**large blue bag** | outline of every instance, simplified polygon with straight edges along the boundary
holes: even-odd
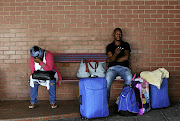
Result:
[[[159,108],[168,107],[170,105],[168,93],[168,80],[164,78],[162,83],[160,89],[159,89],[155,86],[151,84],[150,87],[150,95],[151,107],[155,109],[155,108]]]
[[[105,78],[81,78],[79,82],[79,87],[80,105],[80,113],[82,117],[89,119],[91,118],[106,117],[109,115],[108,105],[107,98],[107,82]]]
[[[139,112],[139,108],[137,103],[136,96],[134,91],[131,87],[127,86],[128,87],[124,87],[120,95],[118,105],[118,111],[120,115],[127,116],[134,116],[138,114]]]

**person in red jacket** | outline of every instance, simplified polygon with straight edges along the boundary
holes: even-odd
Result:
[[[31,104],[29,106],[30,109],[32,109],[36,107],[37,101],[38,87],[39,85],[46,86],[49,91],[49,101],[51,105],[51,108],[57,108],[56,101],[56,82],[57,82],[59,86],[59,82],[58,79],[60,79],[62,81],[61,75],[59,73],[54,63],[54,58],[51,52],[43,49],[37,46],[33,46],[30,50],[31,57],[30,62],[31,73],[33,74],[35,70],[48,71],[55,71],[54,79],[52,80],[43,80],[33,79],[31,74],[30,79],[30,93],[31,101],[30,99]]]

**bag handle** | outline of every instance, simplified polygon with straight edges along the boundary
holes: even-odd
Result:
[[[96,64],[95,62],[95,67],[92,66],[90,62],[89,63],[90,67],[94,69],[96,73],[96,69],[98,68],[98,62],[96,61],[95,60]],[[91,60],[91,62],[92,62],[92,61]]]
[[[133,81],[135,78],[136,77],[136,73],[135,73],[131,81]]]
[[[87,60],[83,58],[83,62],[85,63],[86,67],[86,72],[90,73],[89,72]]]
[[[136,77],[142,79],[143,81],[144,84],[145,82],[145,80],[141,77]]]
[[[82,104],[82,95],[79,96],[79,102],[81,106]]]
[[[136,75],[136,73],[135,73],[131,81],[133,81],[135,79]],[[139,77],[136,77],[142,79],[143,81],[144,84],[145,82],[145,80],[143,78]]]
[[[89,72],[88,65],[89,62],[90,67],[94,69],[96,73],[96,69],[98,68],[98,62],[95,60],[85,60],[84,58],[84,61],[86,65],[86,72]],[[92,66],[90,62],[96,62],[95,65],[95,67]]]

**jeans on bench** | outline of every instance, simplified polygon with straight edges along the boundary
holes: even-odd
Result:
[[[110,95],[110,91],[112,83],[117,76],[121,76],[121,78],[125,81],[124,85],[130,85],[131,83],[132,76],[131,71],[129,68],[123,66],[117,65],[115,66],[109,67],[109,68],[106,73],[106,77],[105,77],[107,81],[107,98],[109,103]]]
[[[49,100],[50,104],[53,104],[54,103],[55,105],[56,101],[56,81],[54,80],[50,80],[49,96]],[[36,84],[35,82],[34,87],[30,87],[31,89],[30,88],[30,93],[31,101],[30,102],[34,104],[38,103],[37,102],[38,88],[39,84],[37,82]]]

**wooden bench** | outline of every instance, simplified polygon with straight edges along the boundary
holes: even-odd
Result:
[[[105,62],[107,57],[108,56],[104,53],[56,53],[52,55],[54,55],[54,59],[55,63],[62,63],[63,66],[63,63],[71,63],[75,64],[76,63],[80,63],[83,58],[85,58],[87,60],[96,60],[100,62]],[[57,97],[61,97],[60,100],[62,99],[65,100],[75,100],[79,99],[79,96],[78,83],[80,79],[76,77],[70,78],[64,78],[62,75],[62,83],[61,88],[58,88],[58,90]],[[111,87],[111,98],[112,100],[116,100],[117,96],[119,96],[119,93],[122,89],[124,82],[123,83],[122,79],[115,79],[112,86]],[[121,82],[116,82],[119,81]]]
[[[107,55],[104,53],[54,53],[56,54],[52,54],[54,55],[54,59],[55,63],[80,63],[83,58],[87,60],[95,60],[99,62],[104,62],[106,61]],[[62,78],[62,83],[72,82],[76,82],[79,81],[79,78],[75,77],[73,78],[63,78],[62,76],[63,80]]]

